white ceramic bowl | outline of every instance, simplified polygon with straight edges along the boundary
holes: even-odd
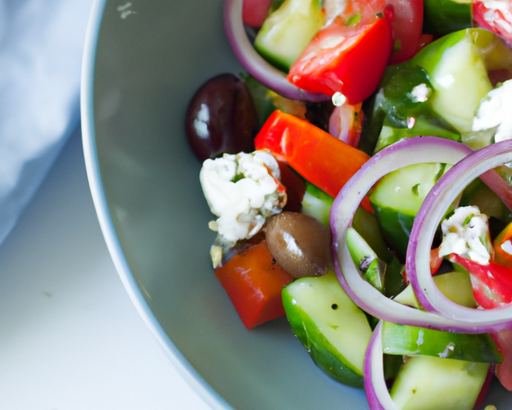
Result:
[[[211,216],[202,195],[198,179],[200,164],[189,147],[184,134],[184,117],[187,104],[195,90],[210,77],[223,72],[237,73],[242,70],[228,46],[223,30],[222,0],[146,0],[142,2],[126,2],[99,0],[94,3],[85,53],[82,90],[82,116],[85,156],[92,194],[105,238],[122,280],[135,305],[175,365],[182,369],[186,378],[212,408],[245,410],[368,409],[363,391],[337,384],[321,372],[313,363],[283,318],[249,331],[244,328],[224,291],[213,274],[209,258],[209,248],[215,235],[206,228]],[[512,407],[500,388],[495,388],[489,400],[501,410]]]

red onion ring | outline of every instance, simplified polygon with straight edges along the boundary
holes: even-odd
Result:
[[[434,137],[416,137],[398,142],[386,148],[370,158],[342,189],[336,198],[331,209],[330,222],[333,239],[334,268],[341,285],[354,302],[362,309],[375,317],[392,322],[428,328],[466,333],[482,333],[495,330],[502,325],[497,323],[478,323],[440,315],[436,312],[424,311],[400,304],[386,297],[362,278],[351,258],[345,239],[346,232],[359,205],[364,196],[379,179],[388,173],[405,166],[423,162],[437,162],[455,164],[472,152],[470,148],[458,142]],[[496,189],[492,184],[496,180],[491,174],[491,178],[486,178],[486,182],[491,184],[491,188]],[[427,252],[423,246],[421,250],[426,256],[430,254],[431,241]]]
[[[284,73],[271,65],[258,54],[249,40],[244,28],[242,17],[243,0],[226,0],[224,4],[224,21],[225,31],[227,35],[228,41],[238,60],[247,71],[260,82],[284,97],[297,100],[305,100],[313,102],[327,101],[331,98],[324,94],[311,93],[303,90],[295,86],[288,81]]]
[[[437,289],[430,273],[429,262],[425,256],[430,250],[434,234],[448,207],[458,195],[463,187],[485,172],[498,166],[512,161],[512,140],[506,140],[486,147],[472,153],[448,170],[428,194],[416,217],[411,233],[406,260],[406,268],[409,278],[420,304],[430,312],[434,312],[446,318],[466,323],[481,331],[493,331],[512,326],[512,306],[486,310],[463,307],[449,300]]]

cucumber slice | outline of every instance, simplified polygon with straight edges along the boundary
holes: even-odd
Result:
[[[393,261],[394,256],[387,247],[381,232],[378,221],[374,213],[372,213],[361,206],[359,206],[355,214],[352,223],[352,227],[361,235],[371,248],[377,254],[380,259],[389,264]]]
[[[494,341],[488,334],[466,334],[449,332],[404,325],[383,321],[382,326],[382,339],[383,351],[385,354],[410,356],[425,355],[443,358],[455,359],[481,363],[499,363],[504,359],[498,350]]]
[[[346,243],[354,263],[357,267],[363,277],[374,287],[386,296],[391,297],[395,296],[403,290],[405,286],[402,276],[402,264],[394,257],[389,264],[380,259],[362,236],[353,227],[349,227],[346,234]]]
[[[412,137],[425,135],[432,136],[458,141],[461,138],[459,134],[449,129],[450,127],[446,125],[442,126],[435,124],[432,120],[420,116],[415,119],[415,125],[411,128],[399,128],[388,125],[386,120],[385,120],[379,135],[375,150],[377,152],[394,143],[406,138],[412,138]]]
[[[436,91],[432,103],[433,109],[441,115],[461,133],[471,133],[472,122],[481,101],[493,87],[489,79],[486,68],[477,48],[474,44],[470,36],[465,36],[463,40],[454,45],[436,67],[431,76],[431,81]]]
[[[384,290],[384,283],[385,263],[381,261],[365,240],[360,236],[354,228],[348,227],[346,234],[346,243],[354,263],[364,278],[374,287],[382,293]]]
[[[391,248],[396,249],[401,255],[405,256],[407,246],[414,219],[426,196],[439,179],[451,166],[446,164],[434,163],[420,163],[401,168],[387,175],[381,179],[370,196],[370,200],[384,237],[389,243]]]
[[[285,287],[282,292],[284,309],[293,331],[309,353],[313,361],[325,372],[335,380],[350,386],[363,388],[363,372],[365,352],[372,334],[371,328],[363,311],[359,309],[343,290],[334,273],[331,271],[320,277],[307,277],[296,280]]]
[[[334,199],[326,193],[314,185],[306,181],[306,190],[302,202],[301,213],[314,217],[327,227],[330,227],[329,219],[330,215],[330,210]]]
[[[493,87],[487,73],[485,50],[486,45],[491,48],[495,36],[491,33],[487,33],[477,28],[458,31],[443,37],[430,44],[422,50],[413,58],[414,62],[422,67],[428,72],[430,81],[435,91],[430,101],[432,109],[441,117],[449,123],[460,133],[470,133],[473,119],[481,101]]]
[[[430,356],[416,356],[408,359],[400,371],[390,391],[391,397],[400,410],[426,410],[439,409],[462,410],[472,410],[477,398],[486,378],[489,367],[488,363],[475,363],[452,359],[446,359]]]
[[[434,276],[433,280],[441,293],[453,302],[465,307],[476,308],[477,306],[473,295],[473,291],[470,278],[467,271],[454,271]],[[422,309],[418,302],[411,286],[409,284],[399,295],[394,298],[394,300],[400,303],[420,309]]]
[[[285,0],[281,6],[267,17],[262,26],[255,39],[254,46],[257,51],[261,56],[281,70],[288,72],[290,68],[297,59],[314,36],[322,26],[324,22],[324,16],[321,10],[321,5],[319,0]]]

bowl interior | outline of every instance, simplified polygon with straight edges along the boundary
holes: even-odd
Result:
[[[223,29],[222,0],[153,0],[122,4],[114,1],[98,0],[92,18],[97,20],[96,31],[93,26],[85,67],[83,94],[84,145],[91,187],[104,233],[122,279],[135,304],[172,359],[182,366],[192,384],[213,408],[260,409],[368,408],[363,391],[336,384],[317,369],[290,329],[284,318],[249,331],[244,328],[224,291],[215,277],[209,259],[209,248],[215,236],[206,226],[212,217],[202,195],[198,177],[200,163],[194,156],[185,138],[183,121],[187,104],[195,90],[207,79],[219,73],[242,71],[227,43]],[[499,402],[496,392],[494,403]]]

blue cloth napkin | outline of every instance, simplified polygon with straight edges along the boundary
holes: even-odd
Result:
[[[79,95],[81,63],[87,25],[92,0],[0,0],[0,244],[4,240],[15,224],[22,211],[37,189],[67,139],[79,126]]]

